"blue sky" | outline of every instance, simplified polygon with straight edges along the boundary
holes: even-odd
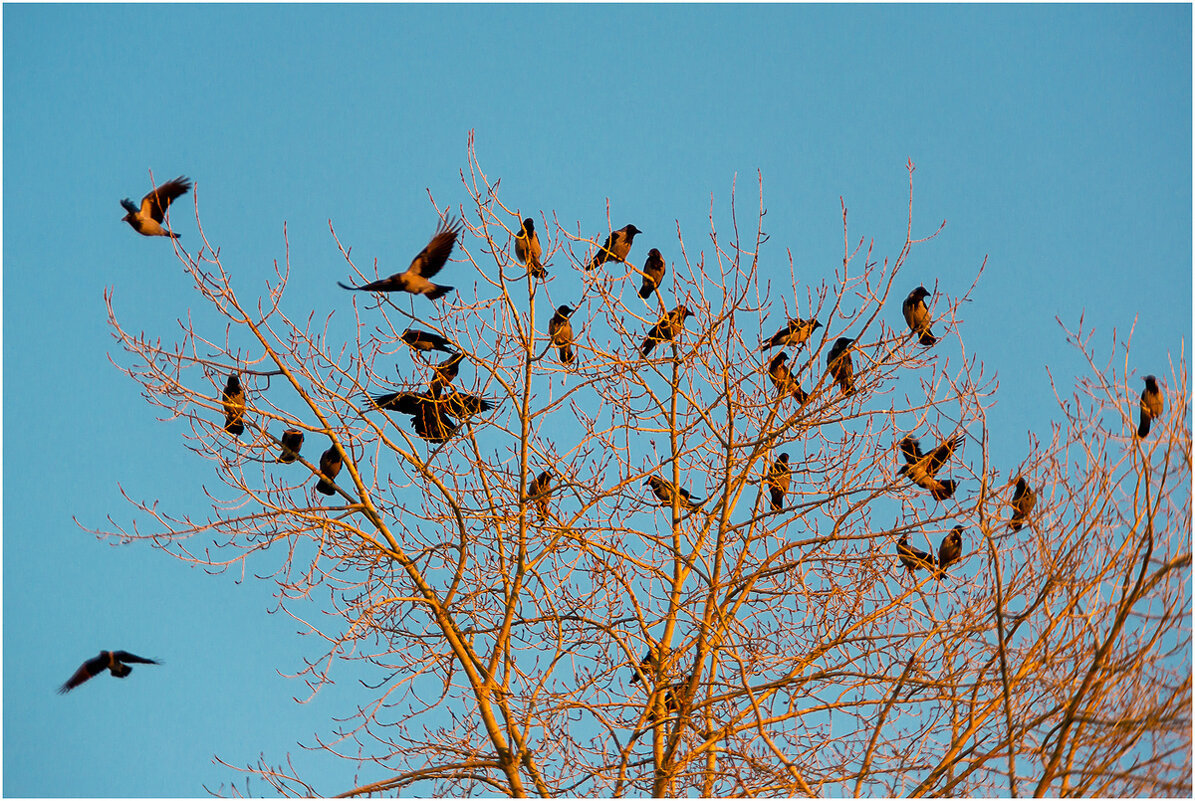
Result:
[[[460,204],[468,131],[475,130],[479,160],[507,201],[597,235],[611,219],[674,240],[678,220],[691,248],[706,247],[711,197],[722,220],[736,175],[741,209],[753,208],[757,170],[762,171],[769,234],[761,271],[786,286],[790,248],[799,279],[821,282],[842,262],[841,195],[855,235],[874,236],[877,254],[895,257],[905,234],[906,159],[916,162],[914,232],[948,227],[910,263],[910,279],[961,295],[986,255],[988,266],[964,315],[966,343],[1000,379],[999,404],[988,420],[997,459],[1020,460],[1030,431],[1047,436],[1056,405],[1044,365],[1066,380],[1085,368],[1054,319],[1095,329],[1097,344],[1136,325],[1129,368],[1164,375],[1191,343],[1191,10],[1189,6],[224,6],[4,6],[4,287],[3,790],[5,795],[192,796],[239,778],[212,756],[237,764],[293,758],[323,794],[352,786],[352,767],[300,750],[353,702],[353,682],[343,682],[307,703],[303,682],[280,677],[313,651],[272,601],[270,583],[236,575],[210,576],[144,546],[101,541],[81,529],[134,519],[120,488],[135,498],[159,498],[165,510],[202,516],[211,467],[182,446],[179,423],[159,421],[117,369],[102,296],[110,286],[121,322],[153,336],[173,337],[179,317],[198,303],[164,240],[140,238],[123,222],[119,199],[145,194],[149,178],[195,178],[205,232],[244,287],[263,286],[289,235],[292,267],[291,305],[324,314],[351,306],[334,282],[348,277],[327,229],[329,218],[356,257],[402,267],[436,225],[426,189],[441,203]],[[99,679],[64,698],[53,691],[87,657],[116,647],[165,660],[122,681]],[[189,246],[196,242],[190,194],[171,218]]]

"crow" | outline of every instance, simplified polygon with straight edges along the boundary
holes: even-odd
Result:
[[[660,711],[666,717],[676,713],[680,711],[679,693],[682,689],[682,685],[678,683],[669,686],[664,690],[662,703],[658,700],[659,696],[652,696],[652,706],[648,713],[647,720],[653,724],[660,719]]]
[[[952,454],[964,442],[964,435],[960,434],[943,442],[927,454],[923,454],[918,440],[910,435],[903,438],[898,445],[907,463],[901,467],[898,473],[907,477],[918,486],[928,490],[936,500],[941,501],[951,498],[956,488],[956,482],[952,480],[937,480],[934,475],[941,469]]]
[[[791,479],[791,471],[789,465],[789,457],[788,453],[782,453],[771,467],[766,479],[766,484],[770,491],[771,511],[777,511],[782,508],[785,496],[789,488]]]
[[[573,332],[569,318],[575,310],[566,305],[560,305],[549,322],[548,331],[552,345],[558,348],[558,353],[561,363],[567,365],[573,362],[575,355],[573,349]]]
[[[658,249],[652,248],[648,253],[643,269],[644,274],[639,296],[645,300],[649,298],[653,292],[657,290],[666,272],[666,265],[661,253]]]
[[[139,207],[127,198],[121,200],[121,204],[128,213],[122,218],[136,231],[145,236],[167,236],[178,239],[180,235],[168,230],[161,225],[166,211],[172,202],[191,188],[191,181],[183,175],[159,186],[143,197]]]
[[[244,393],[237,373],[231,373],[222,394],[223,407],[226,415],[224,430],[239,438],[244,432],[243,420],[246,406]]]
[[[946,576],[946,568],[960,559],[962,552],[962,535],[963,527],[957,524],[943,540],[940,546],[938,556],[938,570],[935,578],[939,581]]]
[[[922,346],[928,347],[934,345],[937,340],[931,330],[932,319],[925,300],[931,293],[923,286],[919,286],[908,295],[903,304],[902,308],[904,317],[911,331],[919,336],[919,341]]]
[[[795,318],[791,318],[785,327],[781,329],[769,339],[761,341],[760,350],[767,350],[773,347],[780,346],[784,347],[789,346],[797,347],[806,342],[814,330],[822,325],[815,318],[806,321]]]
[[[1157,384],[1155,376],[1149,375],[1144,378],[1146,387],[1141,393],[1140,408],[1140,424],[1137,432],[1139,437],[1143,438],[1148,435],[1152,421],[1160,417],[1163,411],[1163,395]]]
[[[1036,503],[1036,493],[1029,486],[1026,480],[1022,477],[1018,477],[1011,503],[1013,510],[1009,523],[1011,530],[1020,531]]]
[[[552,493],[551,484],[553,476],[549,470],[544,470],[529,485],[527,493],[527,500],[535,502],[541,523],[548,517],[549,509],[549,501]]]
[[[297,459],[304,440],[304,435],[302,431],[295,429],[287,429],[283,434],[281,438],[281,453],[277,459],[278,462],[288,464],[295,462]]]
[[[452,291],[455,287],[436,285],[428,280],[436,275],[446,263],[462,229],[460,222],[445,219],[426,247],[414,258],[407,270],[359,287],[351,286],[338,281],[339,286],[347,290],[386,292],[399,291],[424,295],[433,301]]]
[[[827,354],[827,370],[838,383],[844,395],[850,396],[856,392],[854,384],[853,365],[850,354],[850,347],[856,340],[840,336]]]
[[[807,394],[796,379],[792,377],[791,372],[787,365],[788,356],[784,351],[772,358],[768,366],[768,373],[773,383],[780,395],[791,394],[802,406],[808,399]]]
[[[389,412],[393,411],[411,416],[415,433],[424,440],[435,443],[443,443],[452,437],[459,428],[459,424],[450,417],[447,399],[440,399],[438,390],[420,393],[398,392],[375,396],[371,399],[378,409]],[[458,399],[457,405],[463,408],[469,404]]]
[[[628,224],[621,229],[614,231],[608,236],[603,245],[593,257],[587,269],[592,270],[602,265],[608,260],[623,262],[628,254],[633,242],[634,236],[643,233],[632,224]]]
[[[114,677],[123,678],[132,673],[132,668],[126,663],[158,665],[162,663],[154,660],[140,657],[125,651],[102,651],[99,655],[83,663],[69,679],[59,688],[58,693],[63,694],[68,692],[105,670],[109,670]]]
[[[343,465],[342,457],[336,445],[332,444],[320,457],[319,468],[322,475],[315,488],[320,493],[331,496],[336,493],[333,482],[339,473]]]
[[[440,335],[434,333],[408,328],[401,335],[402,341],[416,351],[425,353],[436,350],[451,354],[455,352],[453,343]]]
[[[520,262],[526,264],[530,276],[537,279],[544,279],[547,275],[546,271],[540,261],[542,250],[538,237],[534,229],[534,220],[529,217],[523,221],[521,230],[515,239],[515,254]]]
[[[442,388],[454,382],[459,372],[459,366],[466,356],[462,353],[455,353],[443,362],[433,366],[433,372],[432,385],[437,388]]]
[[[641,353],[643,357],[647,357],[657,344],[672,340],[682,331],[687,316],[692,316],[686,306],[682,304],[665,314],[648,332],[640,348]]]
[[[923,551],[909,545],[907,541],[907,535],[902,535],[897,544],[897,554],[902,564],[908,571],[913,576],[918,568],[928,569],[932,571],[935,567],[934,554]]]
[[[639,665],[639,670],[634,671],[629,683],[634,684],[639,683],[640,679],[640,671],[646,676],[651,677],[655,666],[657,662],[656,649],[654,645],[649,645],[648,650]]]
[[[672,483],[654,475],[648,477],[644,483],[650,487],[663,506],[671,506],[677,489]],[[688,490],[680,487],[678,500],[680,509],[696,510],[704,500],[693,498]]]

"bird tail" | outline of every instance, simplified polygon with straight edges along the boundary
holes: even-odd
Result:
[[[168,236],[174,239],[179,239],[181,235],[172,231],[168,231],[166,232]]]
[[[778,489],[771,489],[770,494],[771,508],[773,512],[779,511],[783,505],[784,493]]]
[[[1009,526],[1012,531],[1016,532],[1022,529],[1024,522],[1024,517],[1017,513],[1014,514],[1010,520]]]
[[[574,361],[575,355],[571,346],[567,344],[560,347],[560,357],[562,362],[566,364],[570,364]]]
[[[947,479],[939,481],[940,487],[931,490],[932,496],[938,501],[943,501],[952,497],[956,488],[956,481]]]
[[[639,292],[639,296],[643,299],[648,299],[655,290],[654,284],[645,281]]]
[[[647,357],[653,349],[655,345],[655,341],[650,337],[640,346],[640,350],[642,357]]]
[[[229,433],[239,438],[244,433],[244,426],[242,422],[238,421],[231,421],[225,424],[224,430]]]
[[[366,291],[364,287],[357,287],[348,285],[342,282],[338,281],[337,283],[341,288],[352,291]]]
[[[1137,431],[1138,436],[1142,438],[1146,437],[1149,433],[1151,425],[1152,418],[1142,413],[1138,430]]]
[[[937,343],[937,339],[928,328],[927,330],[921,333],[919,341],[922,346],[929,347]]]
[[[127,677],[132,671],[132,667],[126,664],[119,663],[111,668],[112,675],[121,678]]]
[[[433,285],[433,290],[427,293],[426,296],[430,300],[436,300],[454,290],[454,287],[450,286]]]
[[[330,496],[335,494],[335,490],[331,484],[324,479],[320,479],[315,488],[320,493]]]

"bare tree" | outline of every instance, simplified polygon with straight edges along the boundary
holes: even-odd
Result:
[[[207,568],[267,569],[280,603],[326,644],[296,674],[314,691],[346,670],[362,676],[360,704],[316,746],[356,763],[358,782],[345,796],[415,789],[450,795],[892,795],[913,794],[1190,795],[1190,436],[1185,353],[1165,381],[1167,407],[1148,438],[1137,437],[1128,344],[1112,343],[1125,364],[1097,367],[1088,334],[1072,334],[1092,369],[1072,393],[1061,388],[1051,442],[1033,442],[1020,465],[990,464],[987,427],[998,384],[966,346],[958,296],[926,287],[936,344],[928,348],[900,315],[910,254],[934,238],[913,233],[911,162],[907,238],[899,253],[882,259],[843,222],[843,261],[830,280],[805,283],[788,256],[791,286],[761,280],[760,258],[778,259],[766,233],[762,183],[746,229],[732,193],[721,231],[711,205],[707,248],[695,251],[678,221],[674,241],[636,242],[626,259],[586,269],[610,230],[536,217],[548,280],[533,278],[513,253],[526,211],[503,203],[469,146],[468,206],[434,215],[463,217],[465,230],[444,275],[474,267],[481,285],[434,301],[403,294],[345,294],[326,318],[286,306],[289,254],[261,299],[239,292],[207,239],[196,255],[174,248],[206,307],[172,344],[130,333],[108,307],[126,367],[150,403],[189,423],[188,447],[211,462],[217,482],[207,517],[169,516],[152,502],[136,502],[139,523],[104,533],[141,540]],[[337,789],[307,785],[289,762],[243,766],[285,794],[324,794]],[[547,330],[558,307],[569,306],[575,358],[566,364]],[[654,245],[667,266],[656,293],[641,299],[642,256]],[[243,436],[224,430],[236,410],[224,393],[229,374],[244,386]],[[1037,500],[1014,531],[1012,497],[1019,477]],[[344,264],[359,286],[389,272],[357,263],[343,245]],[[280,465],[282,431],[305,433],[295,464]],[[555,295],[553,277],[572,270],[584,278],[579,295]],[[428,354],[407,346],[421,330],[452,343]],[[465,354],[452,381],[434,368],[452,352]],[[957,526],[963,536],[956,556],[943,543]],[[901,537],[920,557],[898,556]]]

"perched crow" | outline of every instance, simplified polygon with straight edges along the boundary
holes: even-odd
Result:
[[[614,231],[608,236],[603,245],[594,256],[587,269],[592,270],[602,265],[608,260],[623,262],[628,254],[635,236],[642,232],[632,224],[628,224],[621,229]]]
[[[902,535],[897,544],[897,554],[902,564],[908,571],[913,576],[918,568],[933,570],[935,566],[933,553],[927,553],[909,545],[907,541],[907,535]]]
[[[640,663],[638,671],[634,671],[629,683],[634,684],[639,683],[640,679],[640,671],[650,678],[657,661],[655,645],[649,645],[648,650]]]
[[[540,521],[546,520],[549,512],[549,502],[552,492],[551,488],[552,474],[549,470],[544,470],[529,485],[527,493],[527,500],[535,502]]]
[[[797,347],[806,342],[815,329],[822,326],[816,319],[804,321],[797,318],[791,318],[785,327],[781,329],[769,339],[761,341],[760,350],[765,350],[778,346],[784,347],[789,346]]]
[[[956,525],[952,530],[943,540],[940,546],[938,556],[938,571],[935,577],[938,581],[946,576],[946,568],[960,559],[962,552],[962,538],[961,533],[964,528],[960,525]]]
[[[1148,435],[1152,421],[1160,417],[1163,411],[1163,395],[1157,384],[1155,376],[1149,375],[1144,378],[1146,387],[1141,393],[1140,408],[1140,424],[1138,430],[1138,436],[1143,438]]]
[[[304,440],[304,435],[302,431],[295,429],[287,429],[283,434],[281,438],[281,453],[277,460],[278,462],[288,464],[295,462],[297,459]]]
[[[230,374],[222,394],[223,406],[226,416],[224,430],[239,438],[243,433],[244,429],[243,420],[246,406],[244,393],[237,374]]]
[[[333,482],[339,473],[343,465],[341,453],[333,443],[320,457],[319,468],[322,475],[315,488],[320,493],[331,496],[336,493]]]
[[[385,292],[400,291],[427,296],[429,300],[435,300],[452,291],[455,287],[436,285],[428,280],[436,275],[446,263],[462,229],[460,221],[443,220],[437,231],[429,243],[413,260],[407,270],[357,288],[338,281],[341,287],[348,290]]]
[[[416,351],[423,353],[438,350],[450,354],[454,353],[454,347],[452,342],[437,334],[420,330],[407,328],[401,336],[402,341]]]
[[[931,330],[931,316],[925,301],[926,297],[930,296],[930,292],[923,286],[919,286],[908,295],[903,304],[903,315],[911,331],[919,336],[920,345],[927,347],[935,344],[937,340]]]
[[[918,440],[910,435],[903,438],[899,444],[901,452],[907,463],[900,468],[899,474],[906,476],[918,486],[928,490],[936,500],[941,501],[951,498],[956,488],[956,482],[952,480],[940,480],[935,478],[935,474],[941,469],[952,454],[964,442],[964,435],[960,434],[940,444],[927,454],[923,454]]]
[[[850,354],[850,349],[855,340],[850,338],[840,337],[836,341],[827,355],[827,370],[838,383],[843,393],[848,396],[856,392],[854,385],[853,365]]]
[[[791,394],[799,404],[804,404],[808,398],[807,394],[800,386],[798,381],[792,377],[791,372],[787,365],[788,355],[783,351],[773,357],[768,366],[769,375],[780,396]]]
[[[640,348],[641,353],[643,357],[647,357],[657,344],[672,340],[682,331],[687,316],[692,316],[686,306],[682,304],[665,314],[648,332]]]
[[[651,700],[652,705],[647,717],[648,722],[654,723],[660,719],[662,711],[664,718],[680,711],[680,705],[679,694],[682,689],[682,684],[673,684],[664,689],[662,703],[658,693]]]
[[[162,226],[165,212],[173,200],[186,193],[192,187],[189,178],[181,176],[159,186],[143,197],[139,208],[128,198],[122,199],[121,204],[128,213],[121,220],[128,222],[133,229],[144,236],[167,236],[177,239],[180,235],[169,231]]]
[[[1018,477],[1011,503],[1013,510],[1009,525],[1013,531],[1020,531],[1036,503],[1036,493],[1029,486],[1024,477]]]
[[[672,483],[653,475],[646,479],[645,484],[650,486],[652,490],[663,506],[671,506],[676,489]],[[693,498],[688,490],[680,487],[678,504],[681,509],[696,510],[704,500]]]
[[[530,276],[537,279],[544,279],[547,275],[546,271],[540,261],[542,250],[538,237],[534,229],[534,222],[532,218],[527,218],[523,221],[521,230],[515,239],[515,254],[520,262],[526,264]]]
[[[782,508],[785,496],[789,488],[791,479],[791,473],[789,465],[789,457],[788,453],[782,453],[771,467],[766,479],[766,483],[770,491],[771,511],[777,511]]]
[[[125,651],[102,651],[98,656],[83,663],[77,670],[58,690],[60,694],[68,692],[105,670],[109,670],[114,677],[123,678],[132,673],[132,668],[126,663],[143,664],[161,664],[155,660],[143,658]]]
[[[666,265],[661,253],[658,249],[652,248],[648,253],[643,269],[644,274],[639,296],[645,300],[649,298],[653,292],[657,290],[666,272]]]
[[[575,355],[573,349],[573,332],[569,318],[575,310],[566,305],[560,305],[549,322],[548,331],[552,345],[558,348],[560,362],[567,365],[572,363]]]
[[[466,356],[462,353],[455,353],[442,363],[433,366],[433,375],[432,384],[438,389],[454,382],[459,372],[459,366]]]

